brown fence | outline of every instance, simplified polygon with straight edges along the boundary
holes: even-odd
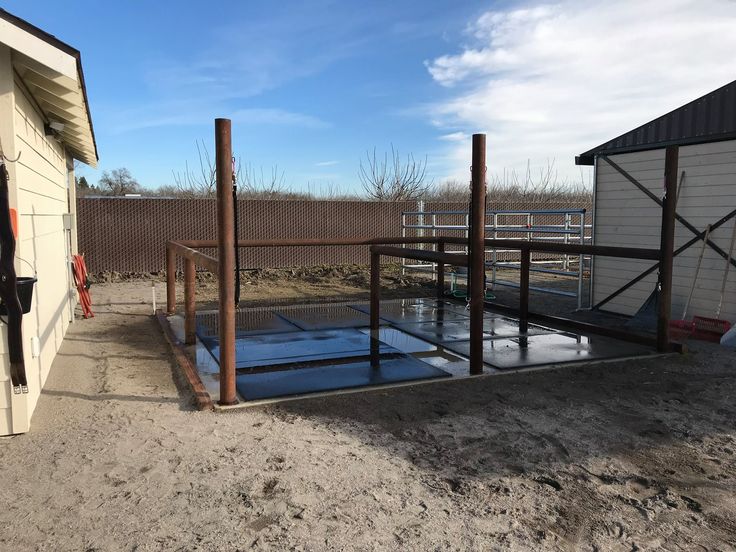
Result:
[[[79,198],[77,204],[79,251],[85,254],[89,272],[156,272],[164,270],[165,241],[175,239],[216,239],[216,203],[213,199],[107,198]],[[394,202],[268,200],[239,200],[238,205],[239,238],[244,239],[369,237],[402,236],[401,219],[402,212],[419,210],[419,203],[412,201]],[[331,247],[246,249],[241,251],[242,268],[278,267],[349,263],[368,264],[368,247],[335,246]],[[535,204],[490,204],[487,209],[525,210],[544,209],[583,208],[587,205]],[[467,210],[467,203],[424,202],[424,211],[453,210]]]

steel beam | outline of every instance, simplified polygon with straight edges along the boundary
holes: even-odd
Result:
[[[235,259],[234,210],[232,192],[232,160],[231,121],[227,119],[215,119],[217,198],[218,259],[217,263],[219,286],[219,354],[220,376],[220,405],[237,405],[235,374],[236,357],[235,350],[235,307],[234,303],[235,267]]]
[[[665,195],[662,204],[661,233],[660,247],[661,255],[660,259],[658,315],[657,324],[657,348],[659,352],[665,352],[669,350],[669,324],[671,312],[673,259],[674,254],[676,208],[677,194],[679,146],[670,146],[666,148],[664,173]]]
[[[166,248],[166,287],[167,306],[166,311],[168,315],[174,314],[176,307],[176,254],[168,242]]]
[[[192,345],[196,343],[196,321],[195,298],[196,274],[196,270],[194,261],[190,259],[184,259],[184,293],[185,297],[184,302],[184,332],[185,336],[184,343],[187,345]]]
[[[483,374],[483,326],[485,287],[485,223],[486,189],[486,134],[473,134],[472,141],[471,190],[470,229],[468,240],[469,262],[468,274],[469,278],[470,325],[470,375]]]

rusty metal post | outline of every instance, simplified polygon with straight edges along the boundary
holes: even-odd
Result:
[[[380,312],[380,254],[375,252],[371,251],[370,262],[370,328],[372,334],[377,333],[379,328]],[[377,334],[372,336],[377,339]]]
[[[526,333],[528,329],[529,295],[529,285],[531,258],[531,251],[525,248],[521,250],[521,262],[520,283],[519,287],[520,291],[519,318],[519,327],[520,333]]]
[[[176,307],[176,256],[172,248],[167,243],[166,250],[166,290],[167,304],[166,311],[168,315],[174,314]]]
[[[469,296],[470,300],[470,374],[483,374],[483,324],[485,289],[485,214],[486,192],[486,134],[473,134],[472,141],[471,192],[470,233],[468,246],[469,252],[469,264],[468,271],[470,278]]]
[[[662,207],[659,274],[659,296],[657,330],[657,349],[660,353],[669,351],[669,324],[671,313],[672,285],[672,277],[675,235],[675,225],[678,177],[678,166],[679,150],[678,146],[670,146],[666,148],[664,174],[665,195]]]
[[[232,193],[232,158],[231,121],[227,119],[215,119],[215,135],[217,190],[218,265],[219,303],[220,398],[219,405],[232,405],[237,403],[235,374],[236,359],[235,336],[235,306],[234,302],[235,268],[235,260],[234,209]]]
[[[189,259],[184,259],[184,290],[185,322],[184,326],[185,342],[186,345],[192,345],[196,343],[196,322],[195,299],[196,273],[195,262]]]
[[[442,262],[437,262],[436,265],[437,274],[436,277],[436,285],[437,299],[440,300],[444,299],[445,277],[445,264]],[[445,252],[445,246],[443,241],[439,241],[437,244],[437,252]]]

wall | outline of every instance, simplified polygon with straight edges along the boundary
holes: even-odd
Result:
[[[15,195],[14,204],[18,211],[18,239],[16,253],[16,270],[19,276],[37,276],[39,281],[35,286],[32,310],[23,317],[24,352],[29,389],[29,394],[11,396],[12,406],[12,422],[8,428],[0,418],[0,433],[16,433],[28,430],[32,413],[68,326],[73,317],[74,300],[68,267],[70,232],[64,229],[64,214],[70,211],[68,188],[69,178],[73,176],[70,167],[71,162],[60,143],[45,137],[43,120],[20,82],[14,81],[14,102],[12,118],[14,131],[14,155],[21,154],[20,158],[13,166],[10,185]],[[34,359],[31,353],[31,340],[35,336],[40,341],[40,355]],[[4,392],[10,393],[10,384],[8,380],[4,385]],[[4,334],[2,341],[4,349],[6,340]],[[7,366],[7,356],[2,363]],[[1,77],[7,80],[7,72]]]
[[[15,158],[15,136],[12,123],[15,109],[14,88],[9,48],[0,43],[0,140],[4,154],[11,158]],[[25,411],[25,401],[20,400],[12,394],[10,379],[9,363],[7,359],[7,325],[0,323],[0,435],[5,435],[13,432],[13,419],[12,412],[14,405]],[[19,428],[26,428],[25,416],[20,416],[15,420]],[[10,195],[10,206],[15,208],[15,194],[11,186]],[[7,166],[11,180],[14,179],[15,171],[13,164]]]
[[[680,147],[679,169],[685,174],[676,211],[701,231],[736,207],[736,140]],[[596,169],[595,220],[594,238],[595,244],[659,248],[660,240],[661,209],[606,162],[598,159]],[[688,315],[714,316],[719,297],[726,261],[711,249],[706,248]],[[594,303],[598,302],[651,266],[652,262],[600,257],[595,260],[593,285]],[[615,155],[612,159],[658,197],[663,195],[664,148],[652,151]],[[703,241],[699,241],[674,259],[672,318],[680,318],[691,287]],[[624,314],[634,314],[654,289],[656,278],[655,272],[601,308]],[[736,322],[736,270],[732,267],[728,279],[721,317]],[[711,234],[711,240],[727,252],[734,223],[733,219]],[[693,234],[676,221],[675,249],[691,239]]]
[[[78,198],[79,250],[84,253],[90,272],[155,272],[164,270],[165,241],[176,239],[216,239],[216,200],[206,199],[107,198]],[[268,200],[239,200],[238,205],[240,239],[384,237],[401,236],[401,216],[403,211],[417,211],[417,202],[318,201]],[[243,268],[255,268],[349,263],[368,264],[368,247],[310,247],[306,248],[279,248],[243,249],[241,255]],[[569,204],[489,203],[488,208],[508,210],[570,208]],[[449,210],[454,211],[467,210],[467,203],[425,202],[425,211]],[[449,216],[437,221],[442,224],[461,224],[465,217]],[[534,221],[539,225],[560,222],[540,218]],[[463,235],[459,232],[442,231],[442,235]],[[406,220],[410,225],[418,222],[416,216]],[[525,217],[514,224],[527,223]]]

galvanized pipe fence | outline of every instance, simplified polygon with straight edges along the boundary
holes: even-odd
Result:
[[[592,242],[592,225],[586,222],[587,209],[552,209],[548,210],[492,210],[485,213],[485,237],[496,239],[521,237],[527,241],[538,240],[549,242],[569,244],[588,244]],[[543,286],[530,286],[529,289],[543,293],[577,298],[577,309],[583,308],[585,271],[590,265],[590,256],[582,254],[574,255],[567,253],[554,255],[548,252],[532,252],[530,271],[578,280],[575,292]],[[470,214],[466,211],[424,211],[420,201],[418,211],[404,211],[401,215],[401,237],[417,236],[422,237],[433,237],[453,234],[467,238],[470,226]],[[501,286],[519,288],[521,284],[499,278],[499,269],[521,270],[521,251],[500,251],[495,248],[486,248],[485,267],[491,271],[490,288]],[[437,273],[435,263],[402,261],[402,271],[415,270]],[[461,270],[453,274],[454,280],[467,280],[467,274]],[[454,252],[468,254],[466,246]]]

